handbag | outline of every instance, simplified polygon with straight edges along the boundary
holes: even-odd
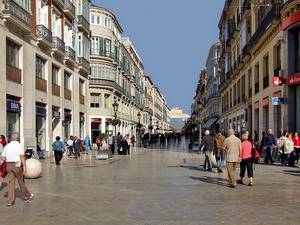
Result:
[[[0,172],[1,170],[0,177],[5,178],[7,174],[7,164],[6,159],[0,166]]]

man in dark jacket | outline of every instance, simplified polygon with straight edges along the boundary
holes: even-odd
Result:
[[[208,171],[212,171],[211,155],[212,150],[213,150],[214,143],[213,139],[210,135],[210,131],[208,130],[206,130],[204,134],[206,134],[205,135],[202,140],[200,147],[200,149],[204,148],[203,149],[205,156],[204,169],[206,169]]]
[[[76,135],[73,142],[73,148],[75,152],[75,157],[76,159],[81,156],[80,155],[81,142]]]
[[[269,163],[269,160],[272,165],[274,162],[273,157],[272,159],[272,154],[273,150],[276,145],[276,141],[275,138],[272,133],[272,129],[268,129],[268,134],[265,136],[264,141],[264,148],[266,151],[266,156],[264,161],[265,163]]]

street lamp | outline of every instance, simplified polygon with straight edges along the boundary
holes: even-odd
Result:
[[[141,114],[139,111],[137,115],[138,121],[138,139],[139,147],[141,147],[141,140],[140,142],[141,137],[140,133],[141,123],[140,122],[141,118]]]
[[[202,140],[202,121],[200,118],[199,125],[199,144],[201,144]],[[198,102],[197,100],[198,109],[199,107],[201,111],[202,106],[202,103],[200,99]]]
[[[151,116],[149,120],[150,122],[150,127],[152,128],[152,117]],[[152,133],[152,129],[151,129],[150,128],[150,133]]]
[[[117,140],[117,133],[116,129],[117,123],[115,122],[114,124],[115,130],[114,146],[114,154],[118,155],[118,151]],[[118,104],[116,100],[115,100],[113,104],[112,103],[114,114],[114,118],[116,122],[117,116],[117,113],[119,104]]]

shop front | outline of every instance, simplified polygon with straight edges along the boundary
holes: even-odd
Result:
[[[91,128],[92,142],[95,143],[96,141],[96,140],[102,132],[101,126],[102,122],[102,119],[100,118],[91,118]]]
[[[72,132],[71,127],[72,118],[71,111],[66,109],[64,111],[64,121],[62,121],[64,128],[64,136],[69,136],[74,134],[70,133]]]
[[[42,150],[45,150],[46,148],[46,122],[47,110],[43,107],[36,106],[36,139],[40,146]]]
[[[11,101],[7,101],[7,105],[6,108],[7,112],[6,127],[6,135],[8,140],[10,140],[11,134],[14,132],[19,132],[20,134],[20,121],[21,105],[19,102]]]
[[[293,131],[296,130],[294,131],[300,132],[300,74],[296,74],[288,77],[289,93],[294,93],[293,100],[294,98],[294,103],[293,103],[289,101],[289,116],[290,116],[289,120],[290,124],[291,124],[295,123]]]

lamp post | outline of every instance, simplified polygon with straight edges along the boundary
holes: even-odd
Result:
[[[115,122],[114,127],[115,127],[115,131],[114,146],[114,154],[117,155],[118,155],[117,139],[117,132],[116,128],[117,124]],[[112,103],[114,114],[114,118],[116,121],[117,117],[117,113],[119,104],[118,104],[116,100],[115,100],[113,104]]]
[[[149,120],[150,122],[150,127],[152,128],[152,117],[151,116]],[[152,129],[151,129],[150,128],[150,133],[152,133]]]
[[[202,121],[200,118],[199,125],[199,144],[201,144],[202,140]],[[197,101],[198,109],[199,107],[201,111],[202,106],[202,103],[199,99],[199,101]],[[201,116],[201,113],[200,114]]]
[[[138,121],[138,146],[141,147],[141,139],[140,141],[141,137],[140,133],[141,123],[140,122],[141,118],[141,114],[139,111],[137,115]]]

